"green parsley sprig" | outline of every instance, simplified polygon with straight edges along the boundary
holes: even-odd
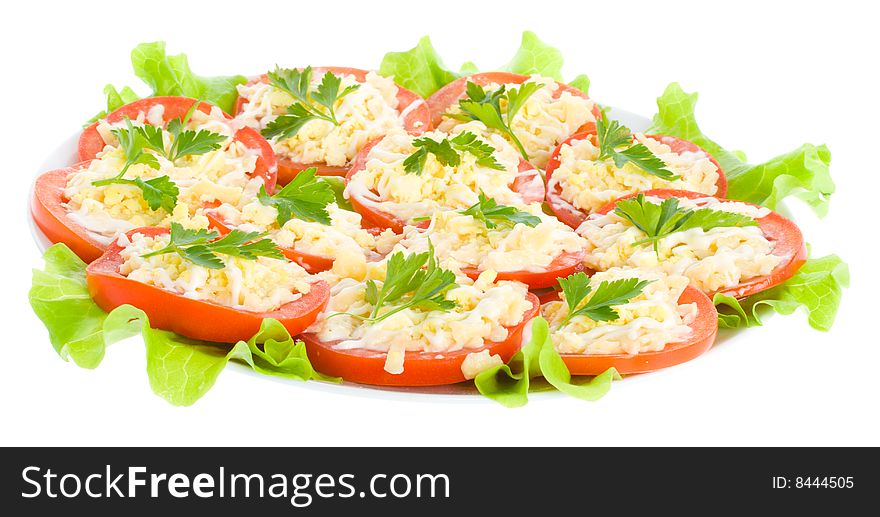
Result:
[[[280,227],[294,217],[302,220],[314,222],[329,226],[332,222],[326,207],[336,199],[332,186],[316,176],[316,168],[313,167],[299,172],[294,179],[278,192],[270,196],[262,185],[257,196],[260,203],[266,206],[274,206],[277,211],[277,222]]]
[[[119,146],[124,152],[126,159],[124,166],[116,176],[92,182],[93,186],[104,186],[114,184],[132,185],[140,189],[144,199],[152,210],[164,209],[170,213],[176,205],[179,190],[176,184],[166,175],[144,181],[140,178],[129,179],[124,177],[131,165],[144,164],[155,170],[161,168],[156,153],[172,162],[189,155],[200,155],[218,149],[226,138],[224,135],[203,130],[195,131],[184,129],[199,105],[197,100],[183,117],[169,121],[167,130],[151,125],[134,126],[129,118],[124,119],[125,127],[111,130],[119,142]],[[166,131],[170,136],[171,146],[166,148]],[[154,151],[155,155],[146,151]]]
[[[617,202],[614,212],[618,216],[627,220],[634,226],[646,234],[646,238],[635,242],[631,245],[636,246],[647,243],[652,243],[655,251],[659,256],[658,241],[674,233],[699,228],[705,231],[718,227],[735,227],[758,226],[757,221],[750,217],[740,214],[706,208],[692,210],[679,207],[679,198],[671,197],[666,199],[659,204],[648,202],[643,193],[635,197]]]
[[[464,215],[470,215],[475,219],[483,222],[487,228],[492,229],[496,228],[499,224],[511,226],[521,223],[531,227],[537,226],[541,221],[540,217],[534,215],[527,212],[521,211],[512,206],[500,205],[493,199],[487,197],[480,191],[478,203],[460,212]]]
[[[544,85],[528,81],[517,88],[508,89],[503,85],[496,90],[487,92],[482,86],[469,81],[466,86],[465,98],[459,100],[459,107],[462,113],[446,115],[459,120],[479,120],[489,128],[498,131],[509,138],[515,145],[525,160],[530,159],[523,145],[512,129],[512,122],[517,113],[525,104],[528,99]],[[506,101],[506,109],[502,109],[501,100]]]
[[[335,112],[335,103],[359,88],[360,84],[350,85],[340,91],[342,79],[328,70],[324,75],[320,83],[314,91],[311,87],[312,70],[311,65],[302,70],[292,69],[283,69],[276,66],[275,70],[267,74],[270,85],[291,95],[297,101],[287,108],[287,114],[280,116],[268,124],[260,133],[266,138],[279,137],[284,140],[293,137],[309,121],[318,119],[327,121],[336,126],[340,125]]]
[[[565,326],[575,316],[586,316],[594,321],[601,322],[613,321],[619,319],[619,314],[613,307],[622,305],[641,294],[643,290],[651,281],[629,278],[601,282],[594,290],[590,283],[590,278],[586,273],[580,272],[565,278],[558,278],[568,309],[568,313],[561,326]]]
[[[643,171],[668,181],[672,181],[680,178],[666,168],[666,164],[662,160],[652,153],[648,147],[641,143],[633,144],[633,136],[629,129],[615,120],[609,120],[604,112],[596,122],[597,136],[600,152],[599,160],[612,159],[617,167],[621,168],[627,163],[631,163]],[[620,146],[629,146],[625,149],[617,150]]]
[[[284,255],[273,241],[261,237],[265,235],[258,232],[245,232],[238,230],[233,230],[221,238],[217,232],[203,229],[195,230],[188,229],[175,222],[171,223],[169,244],[164,248],[142,255],[143,258],[171,253],[176,253],[186,260],[198,265],[211,269],[223,269],[224,263],[218,254],[236,257],[248,260],[255,260],[260,256],[284,260]]]
[[[409,308],[416,308],[427,311],[449,311],[457,306],[455,302],[445,298],[445,293],[456,286],[455,273],[440,268],[436,261],[433,247],[429,240],[429,250],[422,253],[405,255],[401,252],[394,253],[388,260],[385,279],[380,288],[373,279],[366,282],[365,300],[373,306],[370,316],[366,317],[344,313],[337,313],[330,316],[347,314],[369,323],[377,323],[399,312]],[[394,307],[380,315],[381,310],[390,306]]]
[[[404,169],[406,173],[422,174],[426,163],[428,154],[433,154],[442,165],[458,166],[461,162],[461,153],[467,153],[475,156],[477,165],[496,170],[504,170],[504,166],[496,160],[494,156],[495,148],[479,139],[475,134],[468,131],[465,131],[450,139],[446,138],[439,142],[428,137],[421,137],[414,140],[412,145],[418,149],[404,160]]]

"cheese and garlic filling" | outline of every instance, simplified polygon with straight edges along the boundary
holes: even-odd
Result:
[[[459,272],[464,268],[474,268],[481,271],[492,270],[499,272],[523,271],[539,272],[544,270],[558,257],[564,253],[574,253],[584,249],[586,241],[565,225],[554,218],[543,213],[539,203],[519,208],[540,218],[540,223],[533,227],[520,223],[513,226],[502,223],[491,229],[483,222],[471,216],[454,211],[436,212],[428,229],[406,226],[403,236],[395,250],[408,250],[415,253],[427,251],[429,238],[442,268]]]
[[[402,113],[409,106],[399,106],[397,96],[398,88],[392,79],[383,77],[373,72],[368,72],[363,83],[359,83],[352,74],[341,75],[341,90],[353,85],[361,85],[356,89],[337,102],[333,109],[339,126],[325,120],[315,119],[306,122],[294,137],[281,140],[275,139],[270,140],[277,155],[301,163],[325,163],[332,166],[346,166],[365,144],[395,129],[404,128]],[[237,86],[240,96],[247,99],[240,114],[236,118],[251,127],[261,130],[278,117],[287,113],[287,107],[297,102],[290,94],[267,83],[258,83]],[[323,73],[314,72],[312,78],[313,87],[320,83]]]
[[[376,210],[391,214],[406,221],[416,217],[429,217],[437,210],[452,209],[456,210],[465,209],[477,203],[480,191],[500,204],[519,206],[524,204],[522,196],[511,187],[520,174],[519,169],[520,157],[517,151],[500,136],[492,134],[478,138],[495,149],[493,156],[505,169],[499,170],[479,165],[476,157],[467,152],[460,153],[460,165],[443,165],[431,152],[427,156],[424,169],[421,173],[407,173],[403,162],[418,149],[412,144],[416,138],[429,138],[438,142],[474,128],[470,123],[455,128],[453,133],[434,131],[418,136],[412,136],[402,131],[392,132],[372,148],[368,154],[364,169],[355,173],[346,187],[346,197],[356,196],[360,202]],[[540,182],[540,176],[535,174],[535,181]]]
[[[561,189],[561,197],[576,208],[586,212],[592,212],[627,194],[652,189],[673,189],[693,191],[713,196],[717,191],[718,169],[705,152],[674,152],[668,145],[637,132],[634,141],[644,144],[651,152],[665,163],[666,169],[680,178],[670,181],[648,173],[628,162],[620,169],[611,158],[599,160],[600,151],[589,139],[575,140],[562,146],[559,156],[560,164],[553,172],[548,187],[552,189],[558,185]]]
[[[232,139],[236,129],[216,106],[208,115],[196,109],[188,125],[188,129],[208,131],[228,136],[219,149],[199,155],[186,156],[173,162],[149,149],[144,151],[157,157],[159,164],[158,171],[145,164],[132,164],[124,175],[125,180],[139,178],[145,181],[167,175],[180,191],[173,213],[168,213],[163,209],[152,210],[144,199],[141,189],[134,185],[116,184],[95,187],[92,182],[115,177],[124,166],[126,158],[111,130],[124,127],[124,123],[108,124],[105,120],[100,122],[97,128],[107,144],[101,153],[84,169],[69,176],[63,196],[69,217],[88,231],[90,237],[106,245],[123,232],[142,226],[168,226],[172,220],[188,228],[207,227],[208,223],[201,209],[207,203],[226,203],[238,205],[255,196],[263,182],[262,178],[251,177],[258,157],[257,152]],[[133,126],[147,123],[162,127],[164,106],[158,105],[132,120]],[[166,149],[170,142],[166,133]]]
[[[539,168],[545,168],[550,156],[557,145],[575,133],[584,123],[596,121],[593,112],[594,102],[566,91],[556,94],[560,87],[555,80],[537,75],[532,75],[526,82],[544,85],[530,96],[523,107],[514,116],[511,128],[529,155],[529,161]],[[436,129],[444,131],[451,131],[463,122],[451,117],[444,117]],[[497,90],[502,85],[493,83],[483,87],[486,92]],[[451,114],[461,113],[457,102],[447,110]],[[483,134],[490,131],[482,122],[477,122]],[[506,89],[521,88],[520,84],[504,84]],[[502,112],[506,114],[506,102],[502,101]]]
[[[398,240],[389,229],[377,236],[362,227],[360,214],[340,208],[335,202],[325,206],[331,221],[330,225],[294,218],[289,220],[279,228],[277,221],[277,208],[264,205],[255,198],[240,207],[227,204],[220,205],[214,211],[227,226],[250,232],[256,231],[263,233],[281,247],[295,250],[299,252],[334,259],[344,256],[356,261],[356,257],[361,257],[361,261],[368,260],[377,260]],[[393,243],[384,245],[381,243],[391,238]]]
[[[366,322],[354,316],[369,317],[374,307],[365,300],[366,279],[376,279],[379,289],[385,276],[385,261],[368,264],[366,275],[361,278],[340,277],[334,270],[318,274],[331,285],[331,298],[326,308],[307,332],[313,332],[323,342],[336,342],[334,348],[342,350],[361,349],[387,353],[384,370],[397,375],[405,370],[405,352],[433,353],[440,359],[445,353],[467,350],[479,351],[488,342],[504,341],[508,335],[507,327],[518,325],[531,305],[526,299],[527,287],[519,282],[495,282],[495,271],[483,272],[475,282],[461,276],[457,281],[459,285],[446,292],[445,298],[456,302],[457,306],[449,311],[425,311],[415,308],[407,308],[379,322]],[[381,309],[379,316],[396,308],[391,305]],[[348,313],[330,317],[337,313]]]
[[[310,276],[300,265],[289,261],[262,257],[252,260],[224,255],[218,255],[224,262],[224,269],[212,269],[197,265],[185,260],[175,252],[144,258],[142,255],[161,249],[168,245],[170,239],[168,235],[149,237],[135,232],[129,240],[125,234],[119,235],[117,243],[125,248],[119,253],[124,260],[118,272],[127,278],[173,292],[192,299],[209,301],[229,307],[257,312],[273,311],[285,304],[299,299],[311,289]]]
[[[650,243],[633,246],[634,243],[645,238],[645,234],[612,211],[608,215],[593,214],[576,231],[588,241],[585,263],[588,268],[601,271],[620,266],[638,268],[644,271],[660,271],[668,274],[685,276],[700,290],[707,293],[734,286],[752,278],[769,274],[784,258],[773,254],[775,243],[765,237],[759,226],[713,228],[707,231],[697,228],[671,234],[657,241],[657,254]],[[706,208],[737,213],[758,219],[770,213],[769,209],[738,202],[722,201],[716,198],[687,199],[679,197],[679,207],[690,209]],[[657,204],[663,201],[659,198],[648,196],[645,201]]]
[[[678,300],[689,283],[688,277],[623,268],[614,268],[593,275],[589,281],[594,293],[600,282],[631,278],[651,281],[643,290],[641,294],[624,304],[613,307],[620,316],[615,321],[597,322],[584,315],[575,316],[565,323],[569,308],[564,300],[549,302],[542,306],[542,315],[547,319],[554,348],[561,354],[635,354],[662,350],[669,344],[686,340],[693,330],[688,326],[697,317],[697,303],[679,305]]]

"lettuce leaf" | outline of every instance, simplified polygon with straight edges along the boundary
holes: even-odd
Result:
[[[86,284],[85,263],[63,244],[55,244],[44,253],[45,270],[35,270],[29,298],[32,307],[49,332],[50,340],[61,357],[73,359],[76,364],[87,369],[99,366],[108,345],[140,333],[146,346],[147,374],[153,392],[175,405],[192,405],[209,390],[230,360],[237,360],[247,364],[258,373],[300,380],[338,381],[315,371],[308,360],[304,343],[295,340],[277,320],[267,319],[262,322],[260,330],[249,340],[230,345],[204,342],[185,338],[172,332],[151,328],[146,313],[130,305],[123,305],[107,314],[91,300]]]
[[[759,164],[747,164],[740,153],[727,151],[702,133],[697,124],[694,114],[697,97],[696,93],[688,94],[676,83],[671,83],[657,101],[658,109],[649,132],[669,135],[692,141],[714,156],[719,162],[728,178],[728,198],[759,204],[775,210],[780,201],[791,195],[807,203],[821,217],[827,213],[830,196],[836,190],[829,171],[831,156],[827,146],[821,145],[805,144],[799,148]]]
[[[821,331],[828,331],[832,326],[841,300],[843,288],[849,286],[849,268],[837,255],[829,255],[821,258],[809,259],[793,277],[778,286],[740,301],[730,296],[716,294],[713,300],[719,311],[719,327],[732,328],[758,326],[762,324],[758,310],[766,306],[780,314],[789,315],[802,307],[806,312],[810,326]]]
[[[136,101],[141,98],[129,87],[125,87],[118,91],[112,84],[107,84],[103,91],[106,98],[106,109],[100,112],[90,119],[85,125],[87,126],[102,118],[126,104]]]
[[[353,207],[348,199],[344,198],[345,182],[344,178],[336,176],[317,176],[318,180],[328,184],[333,191],[336,204],[341,208],[350,211],[354,211]]]
[[[511,60],[499,70],[525,75],[539,74],[546,77],[550,77],[558,81],[562,81],[561,71],[563,63],[562,53],[557,49],[544,43],[532,31],[523,31],[521,45]]]
[[[514,355],[506,365],[497,366],[480,373],[474,380],[476,387],[481,394],[507,407],[520,407],[527,403],[531,379],[541,376],[556,389],[570,396],[584,400],[593,401],[600,399],[610,390],[612,381],[621,379],[614,367],[599,375],[582,382],[573,383],[571,374],[560,356],[553,347],[547,321],[539,316],[531,321],[531,337],[518,353]]]
[[[207,77],[197,75],[191,71],[186,54],[167,55],[164,41],[139,44],[131,53],[131,59],[135,74],[151,87],[154,96],[174,95],[196,98],[218,106],[227,113],[232,113],[237,96],[236,86],[247,81],[243,75]]]
[[[415,47],[407,51],[386,53],[381,63],[379,71],[381,75],[394,78],[397,84],[414,92],[426,98],[445,85],[458,78],[458,75],[447,68],[433,47],[428,36],[423,36]]]
[[[407,51],[386,53],[380,66],[380,74],[384,76],[392,76],[398,85],[413,91],[426,98],[447,84],[461,77],[478,73],[481,69],[473,62],[469,61],[463,64],[457,74],[447,68],[432,45],[428,36],[423,36],[415,47]],[[562,81],[563,56],[559,50],[544,43],[532,31],[523,31],[520,47],[508,63],[496,69],[525,75],[538,74]],[[585,75],[580,75],[571,84],[586,93],[589,86],[589,78]]]

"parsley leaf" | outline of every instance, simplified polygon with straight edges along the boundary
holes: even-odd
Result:
[[[187,130],[180,133],[173,141],[172,147],[166,157],[172,162],[185,156],[196,155],[201,155],[219,149],[226,136],[205,130],[201,130],[195,131]]]
[[[450,311],[458,305],[454,302],[445,298],[445,293],[456,286],[455,273],[440,268],[437,264],[433,247],[429,240],[429,251],[421,253],[406,255],[402,252],[397,252],[389,257],[386,268],[386,276],[380,288],[374,280],[368,280],[365,285],[365,300],[374,307],[368,317],[354,316],[368,323],[379,322],[405,309],[416,308],[426,311]],[[390,310],[380,315],[382,308],[393,306]],[[331,317],[349,313],[334,313]]]
[[[636,278],[628,278],[601,282],[594,291],[590,283],[590,278],[586,273],[580,272],[558,280],[563,292],[568,309],[568,314],[562,324],[564,326],[573,318],[577,316],[586,316],[594,321],[601,322],[613,321],[619,318],[619,314],[613,307],[625,304],[640,294],[651,281],[640,280]]]
[[[736,227],[755,226],[759,225],[753,218],[740,214],[706,208],[702,208],[695,210],[680,208],[678,198],[671,197],[658,204],[646,201],[644,194],[640,194],[636,197],[617,202],[614,212],[618,216],[627,220],[642,232],[646,234],[647,238],[634,242],[633,246],[652,242],[655,252],[659,254],[658,247],[658,241],[674,233],[699,228],[705,231],[718,227]]]
[[[604,112],[601,117],[596,121],[597,137],[600,153],[599,160],[611,158],[618,168],[622,168],[626,163],[630,163],[648,173],[668,181],[672,181],[680,177],[667,170],[665,163],[655,155],[643,143],[633,144],[633,138],[630,130],[615,120],[608,120]],[[623,145],[629,145],[629,147],[620,151],[616,150]]]
[[[503,224],[512,226],[516,224],[521,223],[531,227],[535,227],[542,222],[540,218],[527,212],[521,211],[512,206],[499,205],[494,199],[486,197],[483,193],[479,193],[479,202],[465,210],[460,212],[464,215],[469,215],[483,222],[487,228],[492,229],[496,228],[499,224]]]
[[[227,255],[249,260],[254,260],[260,256],[284,260],[284,256],[275,243],[268,239],[261,239],[262,235],[258,232],[245,232],[238,230],[233,230],[221,238],[217,239],[219,233],[202,229],[196,230],[187,229],[178,223],[172,221],[171,226],[169,244],[164,248],[143,255],[144,258],[171,253],[177,253],[183,258],[197,265],[211,269],[223,269],[224,263],[217,254]]]
[[[296,175],[294,179],[278,192],[270,196],[262,185],[257,197],[261,204],[275,207],[277,211],[277,220],[279,227],[283,226],[286,222],[295,217],[302,220],[316,222],[329,226],[331,222],[326,206],[335,201],[335,195],[330,184],[316,177],[316,168],[309,168]]]
[[[307,122],[317,119],[326,120],[336,126],[340,125],[335,113],[335,103],[359,88],[360,84],[350,85],[340,91],[342,79],[329,71],[325,73],[316,89],[311,91],[312,68],[309,66],[302,70],[292,69],[283,69],[276,66],[275,70],[268,73],[269,85],[289,93],[297,102],[287,107],[287,114],[280,116],[268,124],[260,133],[267,138],[280,137],[284,139],[292,138]]]
[[[507,136],[517,147],[524,159],[528,160],[529,156],[521,142],[511,128],[513,118],[531,96],[544,85],[536,83],[524,83],[518,88],[512,88],[508,90],[502,85],[499,89],[487,92],[483,87],[472,82],[468,82],[466,86],[466,98],[459,101],[460,114],[453,117],[462,120],[479,120],[489,128],[496,130]],[[507,102],[507,108],[503,115],[501,104],[502,99]]]
[[[477,165],[497,170],[504,170],[504,166],[497,161],[493,155],[495,148],[479,139],[475,134],[465,131],[450,139],[446,138],[439,142],[428,137],[421,137],[414,140],[413,145],[418,149],[404,160],[404,169],[406,173],[422,174],[428,154],[433,154],[442,165],[458,166],[461,162],[461,153],[468,153],[475,156]]]

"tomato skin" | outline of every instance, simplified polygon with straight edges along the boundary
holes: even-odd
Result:
[[[449,111],[450,107],[461,99],[466,93],[467,82],[473,82],[484,87],[489,84],[521,84],[528,80],[530,76],[506,72],[495,71],[497,72],[483,72],[460,78],[444,86],[429,97],[427,101],[431,113],[431,117],[434,127],[440,124],[443,114]],[[564,83],[557,82],[558,88],[552,97],[557,98],[564,92],[568,92],[572,95],[586,99],[590,99],[587,95],[576,88]],[[592,110],[594,117],[598,119],[601,115],[601,111],[595,103]],[[580,127],[575,133],[585,130],[590,126],[595,127],[594,122],[589,122]]]
[[[565,252],[556,257],[547,268],[541,271],[513,271],[497,272],[497,281],[507,280],[518,281],[525,284],[531,289],[538,289],[556,286],[560,277],[565,278],[584,269],[583,260],[586,253],[582,250],[577,252]],[[475,281],[483,271],[473,268],[464,268],[460,271]]]
[[[728,295],[738,299],[742,299],[775,286],[794,276],[807,259],[808,255],[803,235],[798,226],[790,220],[772,210],[767,216],[757,219],[760,229],[769,240],[775,243],[773,254],[784,258],[769,275],[756,277],[731,287],[721,289],[708,295],[721,294]],[[670,189],[655,189],[642,192],[645,196],[658,197],[664,199],[671,197],[695,199],[710,197],[715,197],[721,200],[747,204],[758,207],[759,205],[702,194],[695,192]],[[614,209],[618,201],[635,197],[639,193],[634,193],[620,198],[600,209],[595,213],[606,214]]]
[[[68,217],[68,210],[61,204],[65,202],[63,196],[68,176],[88,166],[89,162],[81,162],[72,166],[46,172],[37,177],[33,190],[33,196],[31,202],[31,213],[34,223],[52,243],[64,243],[78,256],[87,263],[96,259],[103,253],[105,246],[100,242],[90,237],[88,231]]]
[[[575,229],[587,219],[588,213],[575,207],[562,197],[562,188],[558,183],[551,185],[551,180],[553,173],[561,164],[561,160],[559,156],[564,145],[570,145],[573,140],[579,140],[592,139],[595,145],[596,132],[595,125],[587,131],[582,131],[570,137],[558,145],[551,155],[545,171],[546,183],[546,201],[558,219]],[[716,183],[716,197],[724,197],[727,192],[727,181],[726,176],[719,162],[710,154],[695,144],[691,142],[675,137],[663,135],[646,135],[646,136],[669,146],[673,152],[679,153],[688,152],[703,152],[717,168],[719,177]]]
[[[123,304],[130,304],[144,311],[150,319],[151,326],[172,331],[186,337],[207,341],[229,343],[250,339],[259,329],[264,318],[275,318],[293,335],[300,333],[313,323],[329,300],[329,285],[322,280],[313,281],[310,293],[273,311],[265,312],[256,312],[233,308],[208,301],[190,299],[172,292],[129,279],[118,273],[123,260],[119,253],[123,248],[114,241],[103,255],[89,265],[86,270],[89,293],[96,303],[104,310],[108,312]],[[139,233],[149,237],[167,234],[169,230],[165,228],[147,227],[129,231],[127,235]]]
[[[408,112],[404,120],[404,128],[409,134],[419,135],[431,129],[431,115],[427,104],[419,95],[397,84],[398,113],[414,103],[421,103]],[[324,163],[300,163],[280,155],[278,159],[278,183],[285,186],[301,171],[312,167],[316,168],[316,175],[345,177],[351,166],[331,166]],[[323,74],[329,71],[337,75],[353,75],[358,82],[366,82],[367,70],[345,67],[313,67],[313,74]],[[236,100],[234,111],[238,115],[243,111],[247,98],[239,96]],[[268,83],[268,76],[264,74],[251,80],[246,84]]]
[[[572,375],[598,375],[613,367],[621,374],[629,374],[644,373],[669,367],[692,360],[707,351],[713,344],[717,335],[717,311],[710,298],[692,286],[688,286],[683,292],[678,301],[679,304],[697,303],[697,318],[689,325],[693,332],[686,341],[668,344],[663,350],[633,354],[559,354]]]
[[[287,248],[279,246],[279,248],[287,258],[303,267],[306,271],[312,274],[328,270],[333,266],[334,258],[302,252],[296,250],[292,248]],[[220,216],[211,210],[206,210],[205,214],[209,221],[209,225],[221,235],[227,235],[231,230]]]
[[[351,193],[349,199],[353,207],[362,217],[364,226],[384,229],[389,228],[398,234],[403,231],[404,226],[411,224],[395,215],[375,209],[364,202],[360,193]],[[544,186],[540,178],[540,173],[527,161],[520,159],[518,167],[518,174],[511,185],[511,189],[519,193],[525,203],[541,202],[545,198]],[[375,139],[364,146],[352,162],[351,167],[345,177],[346,186],[350,183],[355,174],[365,169],[367,158],[372,148],[380,143],[383,139]],[[425,228],[429,225],[429,221],[423,221],[416,225]],[[374,200],[378,200],[378,196],[370,191],[370,195]]]
[[[306,333],[299,336],[305,343],[309,359],[316,370],[324,374],[342,378],[347,381],[363,384],[386,386],[429,386],[455,384],[466,380],[461,370],[461,365],[468,354],[488,350],[491,355],[498,354],[505,363],[518,351],[521,345],[522,332],[525,324],[538,314],[539,304],[535,296],[528,292],[528,300],[532,303],[532,307],[524,313],[522,322],[508,329],[508,337],[502,342],[487,342],[483,348],[444,353],[440,360],[437,353],[406,352],[404,363],[404,371],[400,374],[391,374],[383,370],[387,353],[364,350],[337,350],[332,347],[338,342],[322,342],[313,333]]]
[[[173,119],[183,117],[197,100],[185,97],[161,96],[141,99],[123,106],[104,117],[110,123],[120,122],[125,117],[132,119],[136,118],[140,112],[146,113],[155,106],[160,105],[164,106],[164,112],[163,117],[166,122]],[[243,144],[248,148],[257,151],[257,162],[252,176],[263,177],[267,192],[274,192],[278,171],[278,162],[270,143],[252,128],[245,127],[238,130],[233,138]],[[96,158],[97,154],[103,150],[105,142],[97,130],[98,121],[83,130],[78,142],[78,152],[80,160],[86,161]],[[200,102],[198,110],[204,113],[210,113],[214,106],[204,102]],[[225,119],[233,119],[228,114],[224,113]]]

